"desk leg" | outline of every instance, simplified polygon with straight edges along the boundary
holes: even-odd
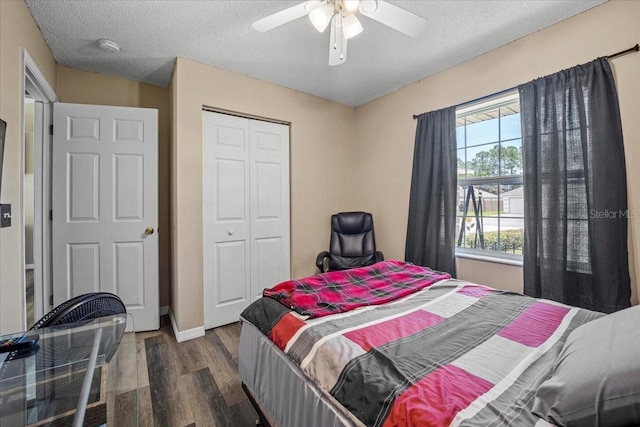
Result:
[[[84,378],[80,395],[77,405],[72,427],[82,427],[84,419],[88,400],[97,359],[103,329],[99,328],[96,331],[94,341],[87,368],[87,371]]]

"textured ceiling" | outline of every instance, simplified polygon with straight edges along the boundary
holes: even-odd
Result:
[[[125,1],[25,0],[58,64],[108,74],[167,87],[176,57],[184,57],[220,68],[353,106],[358,106],[452,66],[600,4],[606,0],[501,0],[389,1],[396,5],[426,18],[429,27],[417,37],[413,39],[365,17],[359,17],[365,31],[349,41],[347,62],[334,68],[328,65],[329,31],[317,33],[306,16],[265,33],[252,30],[251,22],[300,2],[294,1],[159,1]],[[110,54],[97,49],[98,38],[113,39],[121,45],[120,53]]]

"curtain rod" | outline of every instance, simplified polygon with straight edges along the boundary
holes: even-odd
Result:
[[[637,52],[640,50],[640,44],[636,44],[636,45],[628,49],[620,51],[611,55],[606,56],[608,59],[612,59],[626,54],[628,53]]]
[[[456,108],[458,108],[474,103],[490,98],[502,95],[514,90],[517,89],[517,86],[487,95],[459,104],[455,105]],[[637,52],[640,50],[640,44],[636,44],[636,45],[630,48],[606,56],[607,59],[611,59],[628,54],[628,53]],[[417,119],[419,115],[414,114],[412,119]]]

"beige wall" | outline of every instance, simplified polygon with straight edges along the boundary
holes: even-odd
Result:
[[[169,96],[169,89],[139,82],[101,74],[73,69],[58,65],[56,91],[60,102],[73,103],[107,105],[158,109],[158,176],[159,260],[159,286],[160,306],[168,306],[170,302],[171,261],[170,256],[171,247],[170,218],[170,135],[169,131],[171,118]]]
[[[415,126],[412,115],[453,105],[503,90],[534,79],[632,46],[640,41],[640,26],[637,21],[640,16],[640,1],[611,1],[600,6],[516,41],[371,102],[357,109],[356,118],[357,145],[359,153],[364,153],[357,176],[359,183],[356,188],[376,188],[378,191],[358,191],[358,206],[374,213],[376,221],[376,236],[379,248],[390,258],[403,258],[404,252]],[[618,88],[626,154],[629,202],[630,209],[640,210],[640,169],[636,167],[640,159],[640,55],[636,53],[611,60]],[[458,264],[461,274],[478,282],[503,286],[506,278],[521,281],[508,286],[512,289],[522,289],[521,275],[516,268],[506,265],[459,259]],[[633,302],[638,303],[638,269],[640,265],[640,218],[630,220],[630,263],[632,279]]]
[[[464,258],[456,258],[457,278],[491,286],[499,289],[522,293],[523,291],[522,266],[500,264],[472,259]]]
[[[4,159],[1,200],[4,203],[11,203],[13,216],[12,227],[0,229],[0,333],[22,330],[25,324],[21,314],[24,305],[23,274],[23,259],[24,249],[22,211],[22,187],[23,183],[22,168],[24,161],[22,147],[22,87],[21,48],[25,48],[36,63],[51,87],[55,87],[56,77],[56,63],[29,11],[22,0],[0,0],[0,117],[8,123]]]
[[[356,178],[353,165],[356,158],[355,146],[354,109],[340,104],[260,81],[217,69],[192,61],[178,58],[172,85],[175,120],[174,139],[172,143],[174,187],[172,203],[174,215],[173,232],[174,265],[172,310],[179,329],[184,330],[203,325],[202,232],[202,137],[201,110],[203,105],[231,111],[290,122],[291,214],[291,260],[292,278],[313,274],[315,270],[314,261],[318,252],[328,247],[330,214],[356,208],[354,183]]]

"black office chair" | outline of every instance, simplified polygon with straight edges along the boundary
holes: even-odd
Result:
[[[365,212],[342,212],[331,216],[331,227],[330,250],[319,253],[316,260],[316,265],[321,273],[332,270],[342,270],[370,265],[384,260],[382,251],[376,251],[373,221],[372,214]],[[325,260],[328,261],[325,266]]]

